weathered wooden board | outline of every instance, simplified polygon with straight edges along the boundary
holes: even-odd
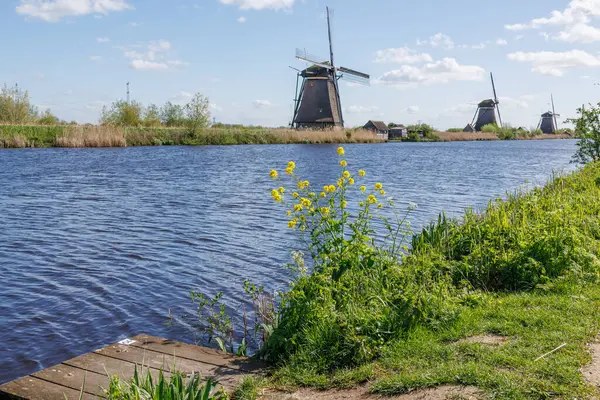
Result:
[[[104,397],[104,389],[108,388],[110,376],[116,375],[125,380],[132,378],[136,366],[140,373],[146,374],[148,370],[156,378],[162,369],[168,378],[172,370],[188,374],[200,374],[205,378],[211,378],[227,389],[233,388],[243,375],[255,373],[260,370],[260,365],[243,357],[238,357],[215,350],[146,335],[138,335],[131,338],[71,359],[60,364],[7,383],[0,386],[0,399],[60,400],[69,399],[78,399],[83,385],[84,399],[95,399]]]

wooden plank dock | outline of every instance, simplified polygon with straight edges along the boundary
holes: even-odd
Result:
[[[85,378],[83,399],[95,399],[104,396],[104,389],[108,388],[110,375],[117,375],[125,380],[131,379],[137,364],[138,372],[150,370],[155,378],[162,369],[167,377],[170,370],[188,374],[199,373],[204,378],[211,378],[228,390],[233,389],[243,376],[257,373],[262,369],[259,364],[247,358],[239,357],[212,349],[178,342],[166,339],[141,334],[63,362],[46,369],[4,384],[0,386],[0,399],[54,400],[79,399],[81,388]]]

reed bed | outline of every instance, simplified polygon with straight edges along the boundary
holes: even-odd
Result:
[[[464,141],[487,140],[499,140],[498,136],[494,133],[478,132],[435,132],[440,138],[441,141]]]
[[[55,147],[66,147],[70,148],[91,147],[126,147],[127,143],[124,130],[119,128],[114,128],[108,129],[96,126],[80,126],[66,129],[64,133],[55,139]]]
[[[177,145],[228,145],[251,144],[288,144],[301,143],[308,144],[331,143],[376,143],[384,141],[369,130],[357,130],[336,131],[330,130],[303,130],[259,128],[208,128],[199,133],[191,134],[183,128],[132,128],[108,126],[85,125],[79,126],[60,125],[52,126],[27,125],[0,125],[0,148],[46,147],[115,147],[138,146]]]

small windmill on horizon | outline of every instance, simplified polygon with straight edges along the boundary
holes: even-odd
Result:
[[[538,125],[538,129],[541,129],[543,133],[550,134],[555,134],[558,128],[557,119],[556,117],[560,116],[560,114],[557,114],[555,110],[553,95],[551,93],[551,103],[552,111],[548,111],[542,114],[540,118],[540,121]]]
[[[484,125],[494,124],[502,128],[502,121],[500,113],[499,104],[494,81],[493,75],[490,71],[490,75],[494,98],[484,100],[479,103],[471,123],[466,126],[464,130],[466,132],[481,131]],[[497,112],[497,118],[495,117]]]
[[[304,50],[296,49],[296,59],[312,64],[302,71],[298,70],[291,127],[299,129],[304,128],[320,129],[327,128],[340,129],[344,127],[344,122],[338,82],[341,78],[358,84],[369,85],[370,75],[351,69],[343,67],[337,67],[334,62],[334,55],[332,43],[331,22],[331,10],[326,7],[330,56],[328,61],[322,61],[323,59],[309,54]]]

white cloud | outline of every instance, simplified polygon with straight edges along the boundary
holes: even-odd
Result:
[[[241,23],[245,23],[247,20],[246,18],[242,16],[243,17],[239,17],[237,20],[237,22]]]
[[[532,64],[532,71],[545,75],[554,76],[563,76],[567,69],[578,67],[600,67],[600,58],[580,50],[573,50],[566,52],[551,52],[547,51],[535,52],[521,52],[509,53],[507,56],[509,60],[520,62],[527,62]]]
[[[408,106],[406,110],[407,113],[413,115],[411,114],[416,114],[420,111],[420,107],[418,106]]]
[[[576,42],[589,43],[593,42],[600,41],[600,29],[594,27],[583,23],[570,26],[566,29],[553,36],[553,39],[569,42]]]
[[[502,105],[509,108],[515,107],[522,108],[528,108],[529,104],[527,100],[530,100],[530,96],[525,95],[518,98],[505,97],[501,96],[497,98],[501,105]]]
[[[527,23],[511,24],[504,26],[508,30],[517,31],[529,29],[538,29],[542,27],[550,27],[557,26],[563,29],[557,34],[550,37],[555,40],[570,42],[582,42],[586,43],[600,41],[600,29],[594,27],[590,25],[591,17],[600,17],[600,0],[571,0],[566,8],[562,11],[555,10],[551,12],[549,17],[541,18],[536,18]]]
[[[163,40],[158,40],[126,46],[118,46],[119,49],[122,50],[125,57],[133,60],[129,65],[131,69],[142,70],[165,70],[173,68],[188,66],[189,63],[181,60],[168,58],[172,49],[172,45],[169,41]]]
[[[478,102],[473,102],[471,103],[464,103],[458,104],[444,110],[444,115],[461,114],[470,114],[474,113],[477,108],[477,106]]]
[[[215,111],[219,112],[223,111],[223,108],[214,103],[210,103],[210,108]]]
[[[262,109],[271,108],[275,106],[269,101],[267,100],[254,100],[253,102],[253,106],[256,108]]]
[[[91,56],[90,55],[89,60],[94,61],[100,61],[104,58],[101,56]]]
[[[353,105],[348,107],[344,110],[348,113],[353,114],[357,114],[372,113],[378,110],[378,107],[374,106],[369,106],[369,107]]]
[[[505,46],[509,43],[504,39],[499,38],[499,39],[496,40],[496,44],[499,46]]]
[[[110,38],[106,37],[100,37],[96,39],[98,43],[105,43],[110,42]]]
[[[138,70],[150,70],[157,71],[166,70],[170,67],[166,64],[161,62],[157,62],[139,59],[137,59],[132,61],[129,65],[131,69]]]
[[[387,72],[376,82],[389,85],[401,87],[414,86],[421,84],[428,85],[453,81],[475,81],[482,80],[485,74],[485,70],[479,66],[467,65],[461,65],[453,58],[446,58],[432,63],[428,63],[421,67],[417,67],[406,65],[401,66],[400,69]]]
[[[21,15],[40,19],[49,22],[57,22],[66,17],[74,17],[92,14],[101,14],[106,15],[111,12],[117,12],[129,9],[133,9],[133,6],[129,4],[127,0],[20,0],[20,4],[16,8],[16,12]]]
[[[296,1],[294,0],[220,0],[221,4],[232,5],[237,5],[241,9],[257,9],[255,10],[270,9],[276,10],[285,9],[291,9]]]
[[[130,22],[129,25],[134,28],[136,28],[143,25],[143,23],[137,22]]]
[[[432,62],[433,60],[429,54],[425,53],[419,53],[407,47],[403,47],[401,48],[391,48],[380,50],[376,52],[376,58],[375,62],[380,63],[389,62],[405,64],[411,64],[425,62]]]
[[[175,104],[183,105],[186,104],[192,99],[193,95],[192,93],[184,91],[181,91],[175,95],[171,97],[170,101]]]
[[[442,33],[438,33],[428,38],[430,39],[422,41],[417,39],[417,45],[428,45],[432,47],[442,47],[446,49],[450,49],[454,48],[455,44],[453,40],[449,36]]]

